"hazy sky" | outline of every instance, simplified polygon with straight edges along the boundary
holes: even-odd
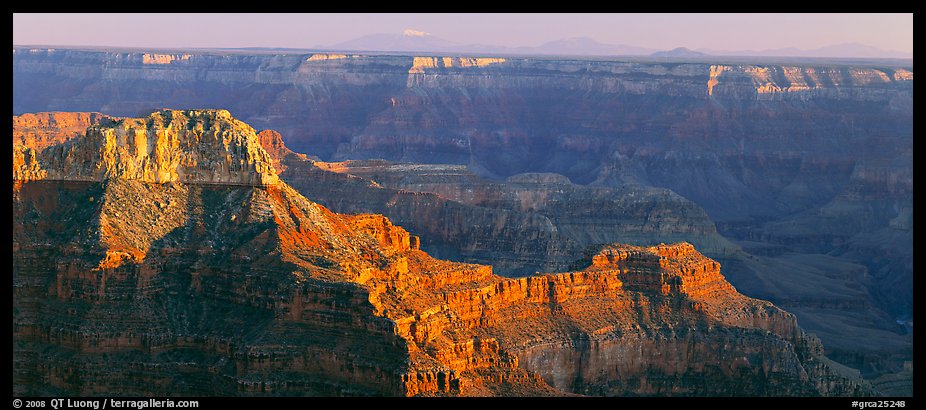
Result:
[[[192,47],[274,47],[307,48],[333,44],[369,34],[384,33],[400,33],[406,29],[425,31],[437,37],[463,44],[489,44],[513,47],[534,46],[557,39],[588,36],[602,43],[621,44],[661,49],[681,47],[721,50],[758,50],[791,47],[810,49],[835,44],[855,42],[890,50],[913,53],[913,14],[538,14],[446,14],[229,14],[215,15],[193,14],[13,14],[13,44],[18,45],[84,45],[175,48]]]

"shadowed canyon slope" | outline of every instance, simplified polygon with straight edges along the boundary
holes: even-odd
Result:
[[[558,173],[575,183],[620,187],[627,183],[667,188],[702,207],[727,238],[770,245],[799,253],[825,254],[864,265],[875,279],[870,290],[881,307],[903,322],[912,319],[912,64],[873,61],[869,63],[801,59],[792,64],[732,63],[677,63],[658,59],[578,60],[543,58],[477,58],[334,54],[249,54],[237,52],[115,52],[13,47],[13,113],[48,111],[97,111],[112,115],[138,115],[159,107],[224,107],[253,126],[278,130],[292,149],[332,161],[380,158],[404,162],[462,164],[479,175],[500,179],[523,173]]]
[[[378,214],[338,215],[302,196],[277,177],[272,158],[252,128],[219,110],[160,110],[145,118],[103,119],[83,135],[34,151],[31,178],[13,178],[13,217],[14,395],[333,395],[859,395],[872,392],[866,383],[848,379],[822,355],[822,345],[799,328],[795,318],[772,304],[740,295],[721,275],[718,263],[701,255],[688,243],[642,247],[614,244],[577,257],[584,266],[572,272],[507,279],[494,275],[489,266],[440,261],[419,250],[419,239]]]
[[[814,253],[797,253],[785,246],[743,241],[745,252],[716,234],[711,223],[697,206],[665,190],[634,186],[616,188],[577,186],[554,174],[527,174],[514,176],[505,181],[489,181],[469,173],[460,165],[395,164],[379,160],[332,163],[316,162],[284,148],[280,134],[266,129],[259,134],[263,145],[273,151],[278,164],[286,169],[279,176],[299,191],[339,212],[371,212],[384,214],[421,236],[421,248],[440,257],[488,264],[507,274],[574,268],[574,256],[593,243],[628,242],[646,244],[682,240],[689,241],[724,261],[726,275],[747,295],[767,299],[794,312],[804,328],[818,335],[826,343],[827,355],[862,371],[867,378],[890,378],[896,395],[911,395],[910,372],[905,369],[912,358],[912,334],[904,331],[878,304],[868,290],[875,285],[865,266],[832,256]]]
[[[804,328],[820,336],[827,348],[827,355],[860,370],[869,378],[889,377],[901,385],[895,394],[909,395],[909,375],[903,366],[910,358],[911,335],[898,334],[898,325],[883,311],[866,291],[872,284],[864,266],[824,255],[792,253],[785,248],[744,241],[751,255],[738,250],[715,233],[712,224],[698,207],[668,191],[638,186],[615,188],[577,186],[553,174],[525,174],[498,183],[477,177],[460,166],[445,165],[395,164],[383,161],[317,162],[287,149],[280,134],[266,129],[257,135],[280,178],[305,195],[340,213],[381,213],[420,236],[421,249],[441,258],[489,264],[505,275],[583,268],[573,262],[589,245],[614,242],[645,244],[686,240],[724,261],[724,270],[746,294],[771,301],[795,313]],[[14,141],[24,141],[26,134],[39,132],[57,139],[53,126],[37,127],[14,126]],[[68,128],[61,129],[61,139],[71,134]],[[65,114],[38,114],[27,118]]]
[[[156,107],[223,107],[253,126],[278,130],[291,148],[333,162],[382,158],[395,163],[434,163],[436,168],[407,181],[386,180],[383,172],[358,178],[332,174],[311,166],[306,173],[277,167],[286,182],[336,211],[384,213],[422,237],[422,247],[442,257],[494,265],[505,270],[555,270],[588,241],[616,239],[639,244],[684,239],[723,263],[726,277],[743,293],[771,301],[795,313],[805,327],[821,336],[832,356],[872,377],[901,370],[912,357],[912,63],[871,61],[797,60],[791,63],[733,60],[674,62],[664,59],[461,58],[457,56],[424,56],[219,52],[174,52],[49,50],[13,47],[13,113],[57,110],[102,112],[111,115],[145,115]],[[558,174],[567,178],[549,180],[588,200],[621,200],[636,192],[628,218],[559,214],[555,205],[530,209],[540,199],[506,200],[547,184],[526,181],[523,174]],[[437,172],[448,186],[492,192],[495,197],[465,197],[419,180]],[[712,246],[712,228],[746,252],[721,253]],[[589,225],[593,222],[624,223],[620,238]],[[587,212],[592,203],[566,205]],[[31,161],[32,153],[22,152],[22,162]],[[341,186],[352,195],[338,195]],[[613,214],[624,208],[604,208]]]
[[[478,177],[461,166],[445,165],[396,164],[381,161],[315,162],[310,164],[297,158],[282,161],[293,165],[293,169],[280,173],[281,177],[301,192],[313,192],[318,201],[340,212],[371,212],[382,213],[421,234],[426,250],[446,258],[492,264],[496,270],[508,276],[526,275],[538,271],[567,269],[588,246],[617,242],[651,245],[663,242],[688,241],[710,254],[719,255],[735,251],[736,246],[718,235],[711,221],[699,207],[670,191],[642,186],[588,187],[574,184],[557,175],[519,175],[502,182],[496,182]],[[346,187],[354,187],[350,194],[344,195]]]

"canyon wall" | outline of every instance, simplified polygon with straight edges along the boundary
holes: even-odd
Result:
[[[849,63],[815,60],[770,64],[680,63],[634,59],[621,61],[526,58],[483,59],[400,56],[269,54],[210,52],[163,54],[13,47],[13,113],[48,111],[97,111],[112,115],[140,115],[163,106],[194,108],[222,106],[258,129],[275,129],[285,136],[289,148],[327,160],[380,158],[394,161],[464,164],[481,175],[503,178],[526,172],[551,172],[563,175],[576,183],[618,186],[628,182],[668,188],[703,207],[715,221],[764,230],[763,222],[808,211],[814,212],[859,183],[877,189],[877,183],[859,176],[870,168],[905,176],[912,167],[912,65],[894,62]],[[910,206],[911,178],[900,178],[899,199],[877,204],[877,211],[860,215],[883,228]],[[830,252],[862,230],[823,238]]]
[[[289,170],[280,174],[281,178],[325,205],[342,212],[381,212],[421,236],[421,247],[442,258],[490,264],[504,275],[584,267],[571,262],[591,244],[612,242],[653,243],[687,240],[724,261],[724,273],[746,294],[775,302],[796,314],[803,327],[819,336],[826,344],[828,356],[861,371],[867,378],[891,377],[909,381],[905,367],[911,360],[912,335],[882,308],[870,292],[880,278],[871,276],[867,267],[856,262],[862,255],[850,253],[836,257],[819,253],[797,253],[790,246],[750,240],[737,242],[741,250],[715,233],[710,222],[697,207],[674,194],[640,186],[617,188],[578,186],[555,174],[527,174],[510,177],[507,181],[490,181],[472,174],[460,165],[398,164],[377,160],[330,163],[308,161],[305,157],[290,153],[282,157]],[[895,242],[885,241],[880,247],[903,249]],[[903,395],[912,394],[912,385],[906,383]],[[269,130],[260,134],[277,135]],[[539,217],[543,223],[531,222]]]
[[[632,159],[639,167],[656,158],[725,164],[739,157],[763,160],[768,164],[742,164],[745,169],[763,177],[777,171],[782,160],[820,167],[811,159],[843,156],[868,139],[908,137],[912,112],[912,66],[891,65],[850,66],[837,62],[800,62],[793,66],[753,64],[734,65],[637,61],[567,60],[528,58],[479,60],[460,65],[455,58],[350,55],[339,58],[318,58],[314,55],[199,52],[157,64],[145,63],[145,53],[14,48],[14,113],[61,110],[103,112],[114,115],[136,115],[161,107],[224,107],[255,127],[278,129],[295,151],[312,153],[325,160],[375,158],[430,163],[478,164],[502,177],[524,172],[557,172],[584,183],[609,175],[614,161]],[[709,147],[716,157],[682,157],[689,147],[703,151]],[[643,167],[632,174],[668,183]],[[846,172],[837,162],[832,172]]]
[[[527,174],[514,176],[505,181],[491,181],[472,174],[465,167],[450,165],[399,164],[382,161],[319,162],[287,149],[279,132],[264,130],[256,135],[281,179],[305,195],[339,212],[355,213],[372,212],[386,215],[418,235],[421,248],[440,258],[490,264],[502,275],[530,275],[534,272],[584,268],[585,264],[574,262],[590,245],[614,242],[648,244],[686,240],[724,261],[724,271],[745,294],[770,300],[796,314],[804,328],[817,334],[826,344],[828,356],[860,370],[869,378],[892,377],[895,372],[904,380],[902,365],[910,361],[910,334],[904,335],[892,317],[880,308],[866,289],[874,282],[863,265],[823,254],[797,254],[785,246],[749,241],[740,242],[749,253],[744,253],[715,233],[712,223],[697,206],[668,191],[642,186],[605,187],[576,185],[556,174]],[[14,147],[36,128],[29,126],[13,126]],[[72,131],[65,126],[59,135],[48,125],[42,131],[48,138],[66,140]],[[79,117],[85,114],[54,113]],[[14,125],[23,122],[14,115]]]
[[[13,394],[18,395],[401,395],[862,395],[875,393],[871,386],[826,364],[819,343],[802,332],[793,316],[770,303],[742,296],[721,276],[719,264],[684,243],[643,247],[612,244],[587,254],[587,266],[577,271],[508,279],[493,274],[490,266],[435,260],[419,249],[419,239],[379,214],[341,215],[307,199],[281,180],[273,184],[242,184],[263,179],[254,165],[240,170],[254,175],[234,181],[185,179],[149,180],[127,172],[106,172],[101,179],[70,178],[60,169],[74,164],[49,155],[62,145],[87,144],[107,153],[108,140],[94,137],[118,132],[126,124],[146,124],[140,136],[163,130],[163,137],[183,148],[201,138],[196,125],[227,115],[221,111],[158,111],[145,118],[89,127],[86,134],[39,151],[37,164],[55,178],[13,181]],[[248,165],[251,158],[270,158],[254,132],[231,119],[213,123],[209,135],[240,137],[240,146],[199,142],[201,158],[230,157],[233,164]],[[112,158],[92,157],[89,170],[135,159],[138,153],[117,149]],[[207,164],[223,171],[227,162],[214,161]],[[609,359],[589,366],[586,357]]]
[[[322,203],[344,212],[379,212],[418,232],[428,241],[439,238],[458,251],[445,256],[480,263],[491,263],[501,273],[532,273],[537,270],[562,270],[572,265],[576,256],[590,246],[615,242],[641,244],[686,241],[696,244],[701,251],[711,255],[722,255],[737,251],[737,246],[721,237],[706,214],[695,204],[667,190],[637,185],[625,185],[618,188],[576,185],[558,174],[524,174],[513,176],[504,181],[494,181],[477,176],[464,166],[392,163],[380,160],[332,162],[313,162],[315,169],[280,174],[301,192],[310,193]],[[396,198],[408,193],[423,194],[421,199],[454,203],[473,214],[459,225],[487,226],[495,229],[475,236],[481,242],[470,244],[469,235],[449,235],[438,229],[442,221],[423,218],[429,210],[410,210],[406,213],[387,205],[393,201],[380,201],[366,192],[375,189],[393,191]],[[326,182],[338,178],[326,175],[324,171],[363,178],[371,183],[358,185],[363,191],[353,195],[341,195]],[[493,215],[491,220],[477,218],[478,214]],[[511,240],[506,242],[490,243],[492,238]],[[435,203],[428,208],[442,207]]]
[[[776,269],[783,267],[809,287],[833,288],[839,298],[813,301],[820,306],[846,306],[842,301],[861,297],[869,314],[857,322],[909,338],[912,322],[912,144],[913,62],[798,59],[792,62],[730,61],[706,56],[703,63],[641,58],[615,59],[371,55],[308,53],[113,51],[13,47],[13,114],[46,111],[93,111],[115,116],[142,115],[164,106],[184,108],[222,107],[259,129],[277,129],[291,148],[326,161],[381,159],[397,162],[466,165],[469,172],[497,182],[526,173],[560,174],[574,184],[618,188],[630,185],[668,189],[705,210],[721,235],[756,255],[725,258],[724,266],[751,266],[748,270],[728,272],[730,280],[747,293],[784,303],[806,296],[783,279]],[[517,216],[509,209],[483,207],[482,228],[458,227],[472,215],[454,200],[430,214],[420,211],[436,197],[416,197],[404,188],[381,194],[381,206],[346,197],[326,204],[354,211],[395,209],[394,217],[404,213],[403,225],[420,213],[436,223],[414,226],[430,249],[457,260],[548,268],[545,255],[568,256],[552,232],[551,215]],[[835,331],[828,323],[842,323],[839,308],[807,319],[836,344],[849,333],[857,335],[853,354],[874,335],[853,330]],[[524,255],[516,260],[494,251],[494,244],[478,237],[501,231],[489,228],[488,222],[512,221],[537,233],[504,231],[508,247]],[[22,148],[14,158],[14,167],[23,166],[24,177],[42,171],[33,167],[37,153]],[[608,238],[585,225],[590,241]],[[440,246],[444,238],[453,238],[466,246]],[[559,217],[560,226],[572,217],[567,212]],[[703,245],[696,237],[682,239]]]
[[[206,52],[154,58],[145,53],[13,48],[13,113],[48,111],[97,111],[112,115],[143,115],[158,107],[223,107],[258,128],[279,130],[292,149],[328,160],[380,158],[394,161],[465,164],[479,174],[502,178],[526,172],[553,172],[581,184],[618,185],[629,182],[667,188],[701,205],[715,221],[759,225],[764,221],[819,208],[860,182],[859,173],[875,167],[902,174],[911,168],[913,67],[890,62],[854,66],[836,61],[798,61],[794,65],[678,63],[637,60],[616,61],[513,58],[484,60],[428,57],[347,55],[330,58],[296,54],[285,55]],[[908,204],[907,196],[888,205],[891,210],[861,217],[876,218],[882,227]],[[906,193],[913,188],[901,180]]]

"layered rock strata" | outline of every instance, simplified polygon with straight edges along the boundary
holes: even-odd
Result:
[[[159,107],[224,106],[255,127],[279,129],[293,149],[330,161],[377,158],[403,162],[466,164],[483,175],[502,179],[522,173],[557,173],[577,183],[620,187],[629,183],[669,189],[703,208],[726,236],[736,240],[762,241],[800,253],[840,254],[869,268],[879,279],[871,289],[881,308],[904,322],[911,320],[912,282],[912,229],[903,228],[912,213],[912,183],[887,200],[845,201],[860,191],[878,191],[881,183],[863,175],[912,175],[912,135],[913,67],[910,61],[883,60],[844,61],[730,58],[699,63],[638,58],[618,60],[563,58],[362,55],[211,51],[182,52],[118,51],[13,47],[13,112],[98,111],[116,115],[135,115]],[[21,151],[21,162],[31,161],[32,153]]]
[[[85,136],[41,149],[37,147],[14,145],[13,176],[15,180],[37,180],[100,181],[110,178],[127,179],[158,183],[178,181],[182,182],[257,185],[272,185],[278,181],[270,156],[260,148],[259,140],[253,128],[233,118],[227,110],[205,111],[160,110],[143,119],[119,119],[87,128]]]
[[[476,242],[469,238],[449,237],[453,231],[436,229],[443,221],[423,218],[424,211],[406,214],[398,210],[400,199],[393,208],[375,202],[377,195],[363,194],[341,196],[325,183],[336,178],[317,176],[320,171],[304,170],[305,178],[296,173],[282,173],[281,177],[303,192],[313,192],[317,201],[343,212],[364,211],[382,213],[424,236],[429,241],[441,240],[462,245],[455,253],[447,253],[447,257],[462,257],[469,261],[494,264],[496,271],[524,274],[540,270],[560,270],[569,266],[587,246],[615,242],[643,244],[689,240],[707,254],[720,255],[737,251],[736,246],[718,235],[711,221],[699,207],[669,191],[634,185],[618,187],[592,187],[577,185],[558,174],[524,174],[511,177],[504,181],[492,181],[473,174],[462,165],[400,164],[379,160],[334,162],[313,162],[314,167],[326,171],[361,177],[372,182],[376,187],[359,187],[366,190],[381,189],[396,191],[395,196],[422,194],[427,198],[458,203],[471,214],[470,225],[495,227],[491,235],[479,235]],[[528,233],[542,237],[542,242],[523,249],[516,248],[523,240],[509,238],[506,233]],[[493,215],[491,220],[480,219],[479,215]],[[530,219],[540,219],[544,224],[529,223]],[[462,242],[475,242],[469,247]],[[532,261],[543,260],[543,265]]]
[[[171,112],[170,126],[157,120],[161,110],[144,121],[146,133],[161,130],[186,158],[230,157],[250,177],[231,180],[186,178],[150,180],[129,172],[103,172],[101,180],[63,177],[18,182],[13,189],[14,395],[565,395],[860,395],[870,388],[840,376],[823,361],[820,344],[802,333],[793,316],[765,302],[742,296],[721,277],[718,264],[683,243],[650,247],[611,245],[589,255],[586,269],[509,280],[494,275],[488,266],[439,261],[418,249],[419,240],[381,215],[338,215],[300,195],[285,183],[240,183],[266,180],[253,158],[269,158],[252,132],[237,139],[242,128],[222,111]],[[117,134],[129,120],[90,130],[72,144],[94,144],[105,153],[108,141],[94,135]],[[44,168],[53,176],[74,162],[54,161]],[[192,132],[206,118],[217,120],[203,135]],[[114,164],[133,153],[117,149]],[[105,155],[89,169],[107,168]],[[228,161],[208,163],[223,170]]]
[[[278,129],[292,148],[331,161],[378,158],[403,162],[466,164],[483,175],[501,179],[524,173],[557,173],[577,183],[619,187],[630,183],[669,189],[703,208],[725,236],[737,240],[762,241],[800,253],[838,254],[868,267],[879,279],[870,288],[881,308],[902,322],[912,319],[912,229],[903,228],[912,213],[912,183],[886,200],[851,200],[858,191],[878,191],[881,183],[863,175],[912,175],[912,135],[913,67],[910,61],[884,60],[843,61],[730,58],[699,63],[638,58],[617,60],[553,58],[311,54],[213,51],[182,52],[118,51],[13,47],[13,113],[59,110],[104,112],[114,115],[135,115],[159,107],[224,106],[258,128]],[[31,161],[32,153],[19,153],[22,163]]]
[[[615,242],[646,244],[683,240],[692,242],[708,255],[722,260],[725,274],[744,294],[772,301],[796,315],[805,329],[818,335],[827,347],[827,356],[863,372],[866,378],[892,377],[910,357],[911,336],[887,313],[880,309],[868,290],[878,284],[867,272],[887,272],[852,262],[871,254],[855,250],[838,258],[821,254],[794,253],[795,236],[782,238],[787,244],[747,241],[738,242],[748,253],[731,250],[731,245],[714,233],[712,223],[692,204],[673,194],[639,186],[618,188],[578,186],[555,174],[526,174],[512,177],[503,182],[486,180],[467,171],[465,167],[450,165],[398,164],[382,161],[317,162],[287,149],[280,134],[266,129],[257,135],[283,180],[318,202],[338,212],[383,214],[420,236],[422,249],[440,258],[493,265],[495,272],[508,276],[567,269],[589,244]],[[56,116],[87,117],[93,116],[79,112],[26,115],[27,122],[14,115],[14,146],[39,128],[45,138],[67,140],[76,133],[67,121],[58,121],[61,127],[57,134],[55,122],[37,126],[32,118]],[[860,190],[846,201],[889,200],[904,180],[895,178],[880,191]],[[884,249],[901,249],[896,240],[882,234],[877,246]],[[896,255],[874,259],[902,263]],[[852,226],[849,215],[842,215],[842,226]],[[879,173],[860,171],[859,176],[878,177]],[[911,228],[899,223],[899,232]],[[761,241],[770,238],[749,236]]]

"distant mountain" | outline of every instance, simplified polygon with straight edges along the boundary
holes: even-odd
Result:
[[[843,56],[873,58],[912,58],[912,53],[907,53],[891,50],[885,50],[872,46],[856,43],[844,43],[820,48],[810,51],[820,57],[836,57]]]
[[[840,44],[809,50],[794,48],[785,48],[766,50],[744,50],[734,51],[700,48],[696,50],[681,47],[670,50],[664,50],[621,44],[607,44],[588,37],[579,37],[555,40],[536,46],[509,47],[485,44],[463,44],[444,39],[419,30],[407,29],[401,34],[384,33],[368,35],[328,46],[318,46],[314,48],[341,51],[413,52],[480,54],[568,55],[573,56],[642,56],[667,57],[740,56],[795,57],[860,58],[912,58],[912,53],[884,50],[871,46],[855,43]]]
[[[724,56],[759,56],[782,57],[811,57],[834,58],[912,58],[912,53],[903,52],[892,50],[885,50],[875,47],[858,43],[845,43],[807,50],[791,47],[787,48],[760,50],[742,50],[734,51],[700,48],[696,51],[713,55]]]
[[[655,49],[639,47],[620,44],[604,44],[588,37],[579,37],[575,38],[563,39],[548,42],[536,47],[529,48],[533,53],[540,54],[563,55],[596,55],[600,56],[609,55],[647,55],[657,50]]]
[[[651,56],[656,57],[699,57],[708,56],[708,54],[696,51],[684,47],[680,47],[671,50],[652,53]]]
[[[418,30],[407,29],[401,34],[372,34],[332,45],[325,48],[354,51],[387,51],[410,52],[448,52],[453,51],[461,46],[460,44],[440,38]]]
[[[621,44],[605,44],[588,37],[581,37],[555,40],[533,47],[510,47],[482,44],[461,44],[440,38],[427,33],[407,28],[402,34],[374,34],[327,46],[320,46],[316,48],[346,51],[373,51],[463,53],[559,55],[617,56],[622,55],[647,55],[658,50]]]

